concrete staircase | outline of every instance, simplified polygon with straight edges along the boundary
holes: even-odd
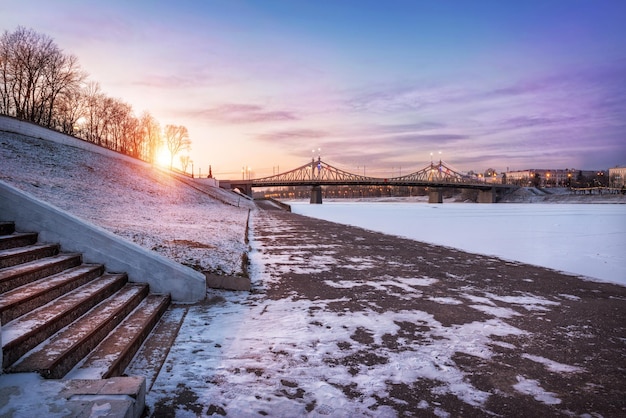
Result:
[[[61,254],[58,245],[37,243],[37,233],[16,233],[14,223],[0,221],[0,319],[2,338],[2,367],[6,373],[36,372],[47,379],[76,379],[99,380],[123,375],[125,369],[141,345],[170,304],[170,296],[149,294],[148,285],[129,283],[125,273],[106,273],[103,264],[83,264],[81,254]]]

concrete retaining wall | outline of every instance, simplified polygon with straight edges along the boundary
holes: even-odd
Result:
[[[183,302],[194,302],[205,299],[206,293],[206,280],[203,274],[141,247],[97,226],[79,219],[68,213],[33,197],[0,180],[0,221],[14,221],[17,230],[24,232],[38,232],[40,242],[59,243],[63,251],[83,253],[84,262],[104,264],[108,272],[126,272],[132,282],[148,283],[153,293],[169,293],[174,301]]]
[[[219,182],[217,179],[213,178],[198,178],[198,177],[193,180],[197,183],[208,186],[218,188],[220,187]]]
[[[206,279],[207,283],[207,287],[215,289],[221,289],[239,291],[251,291],[251,282],[250,278],[246,277],[238,276],[222,276],[213,274],[208,272],[204,272]]]
[[[273,198],[269,197],[265,199],[268,200],[281,208],[286,211],[291,212],[292,210],[291,206],[290,205]]]

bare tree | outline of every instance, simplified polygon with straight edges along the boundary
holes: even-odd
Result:
[[[99,84],[95,82],[90,82],[84,90],[83,96],[86,110],[85,115],[85,139],[102,146],[103,137],[106,129],[107,120],[104,109],[107,105],[106,100],[106,96],[101,92]]]
[[[140,121],[131,111],[124,120],[123,125],[123,135],[122,152],[136,158],[140,158],[144,139],[141,128]]]
[[[167,125],[165,127],[165,139],[168,150],[170,153],[170,169],[172,169],[174,157],[180,152],[184,150],[188,150],[190,148],[191,142],[189,138],[188,131],[185,126]]]
[[[19,26],[14,32],[5,31],[0,37],[0,113],[27,120],[71,135],[78,134],[86,140],[108,148],[150,161],[154,161],[162,140],[160,125],[147,111],[138,119],[134,114],[132,107],[121,100],[109,97],[102,92],[97,82],[86,82],[87,75],[81,71],[76,56],[64,54],[50,37]],[[191,143],[186,126],[167,125],[165,131],[166,146],[171,155],[170,169],[173,165],[174,157],[182,151],[189,148]]]
[[[10,62],[11,58],[11,50],[7,41],[8,36],[5,32],[1,38],[0,36],[0,113],[8,115],[12,115],[11,94],[10,94],[12,87],[12,77],[10,76],[11,66]]]
[[[155,161],[157,152],[162,142],[160,125],[152,115],[148,112],[144,112],[140,118],[140,127],[143,138],[142,145],[143,143],[143,149],[141,154],[143,159],[152,163]]]
[[[5,31],[0,39],[0,112],[37,123],[48,127],[52,127],[57,100],[66,90],[74,88],[84,80],[85,76],[79,69],[76,57],[65,55],[50,37],[19,26],[13,33]]]
[[[106,117],[108,117],[109,122],[107,126],[109,128],[107,137],[108,147],[114,150],[121,152],[126,153],[127,145],[126,146],[127,135],[129,131],[128,126],[128,122],[132,115],[132,107],[118,99],[114,99],[108,98],[108,105],[105,110]]]
[[[0,47],[3,51],[2,55],[6,59],[5,72],[5,87],[9,100],[9,113],[19,118],[39,122],[40,116],[35,112],[38,107],[37,100],[42,90],[41,81],[43,79],[46,60],[55,46],[50,38],[19,26],[16,31],[12,33],[5,31],[0,41]]]
[[[53,125],[62,132],[71,135],[81,134],[77,130],[79,120],[85,119],[87,113],[86,102],[82,89],[78,88],[72,88],[65,91],[58,97],[53,116]]]
[[[181,168],[184,173],[186,173],[188,166],[190,163],[190,157],[187,155],[182,155],[180,156]],[[192,175],[193,177],[193,172]]]
[[[58,101],[64,99],[64,96],[75,94],[80,88],[86,78],[86,74],[79,69],[78,60],[75,56],[58,53],[50,57],[48,66],[45,72],[44,87],[42,94],[42,103],[44,103],[47,113],[44,117],[49,127],[53,127],[54,117],[58,110]]]

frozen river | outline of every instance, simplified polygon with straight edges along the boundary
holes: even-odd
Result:
[[[626,284],[626,204],[476,204],[452,203],[437,205],[424,203],[374,202],[325,202],[321,205],[312,205],[304,201],[290,202],[293,212],[304,215],[435,244],[452,247],[475,253],[487,254],[585,276],[604,281]]]

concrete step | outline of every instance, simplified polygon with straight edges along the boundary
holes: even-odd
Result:
[[[144,378],[139,376],[125,377],[116,377],[104,380],[45,380],[35,373],[0,374],[0,405],[4,413],[2,417],[28,418],[35,417],[60,417],[139,418],[144,416],[146,387]]]
[[[0,250],[19,247],[24,246],[32,245],[36,243],[38,238],[38,233],[12,233],[14,234],[0,235]]]
[[[39,259],[55,255],[59,253],[59,244],[36,244],[22,247],[5,249],[6,250],[0,250],[0,269],[9,267]]]
[[[0,295],[0,323],[5,324],[24,314],[42,306],[47,303],[79,287],[100,276],[104,273],[104,266],[99,264],[83,264],[83,265],[69,269],[57,274],[29,283]]]
[[[3,367],[7,368],[32,349],[64,327],[73,322],[95,306],[123,287],[128,277],[124,274],[106,274],[62,296],[47,304],[24,315],[2,326],[3,362]]]
[[[170,295],[153,295],[147,296],[135,310],[116,328],[89,354],[84,361],[68,374],[65,378],[74,379],[106,379],[110,377],[123,375],[124,371],[156,324],[167,309],[170,303]]]
[[[0,221],[0,235],[7,235],[11,234],[15,232],[15,226],[14,222],[6,221]]]
[[[10,267],[0,269],[0,294],[45,277],[59,273],[67,269],[75,267],[81,264],[82,258],[80,254],[61,254],[49,257]]]
[[[142,416],[144,410],[146,381],[145,377],[116,377],[124,374],[125,370],[170,305],[170,296],[150,295],[147,284],[129,284],[127,275],[106,273],[103,264],[82,264],[82,254],[60,254],[59,245],[38,243],[38,233],[17,233],[13,222],[0,222],[0,315],[2,351],[2,367],[8,373],[0,374],[0,406],[12,402],[10,410],[21,416],[35,416],[32,404],[52,404],[54,410],[65,416]],[[26,394],[45,386],[51,397],[32,402],[32,395],[28,395],[29,402],[20,402],[17,391]],[[66,380],[70,373],[81,377],[77,380]],[[26,377],[22,384],[12,385],[21,380],[21,375]],[[37,381],[25,376],[39,376]],[[171,328],[160,326],[166,333]],[[169,352],[169,345],[160,351]],[[51,411],[44,407],[41,411]]]
[[[78,320],[74,322],[31,351],[9,368],[9,372],[39,372],[44,378],[59,379],[63,377],[81,360],[101,342],[128,314],[133,311],[148,294],[149,288],[144,284],[126,284],[123,288],[88,312]]]
[[[164,364],[171,348],[173,346],[183,322],[189,310],[189,306],[182,304],[172,304],[163,315],[153,330],[130,363],[126,369],[124,375],[140,375],[145,377],[147,390],[150,391]]]

